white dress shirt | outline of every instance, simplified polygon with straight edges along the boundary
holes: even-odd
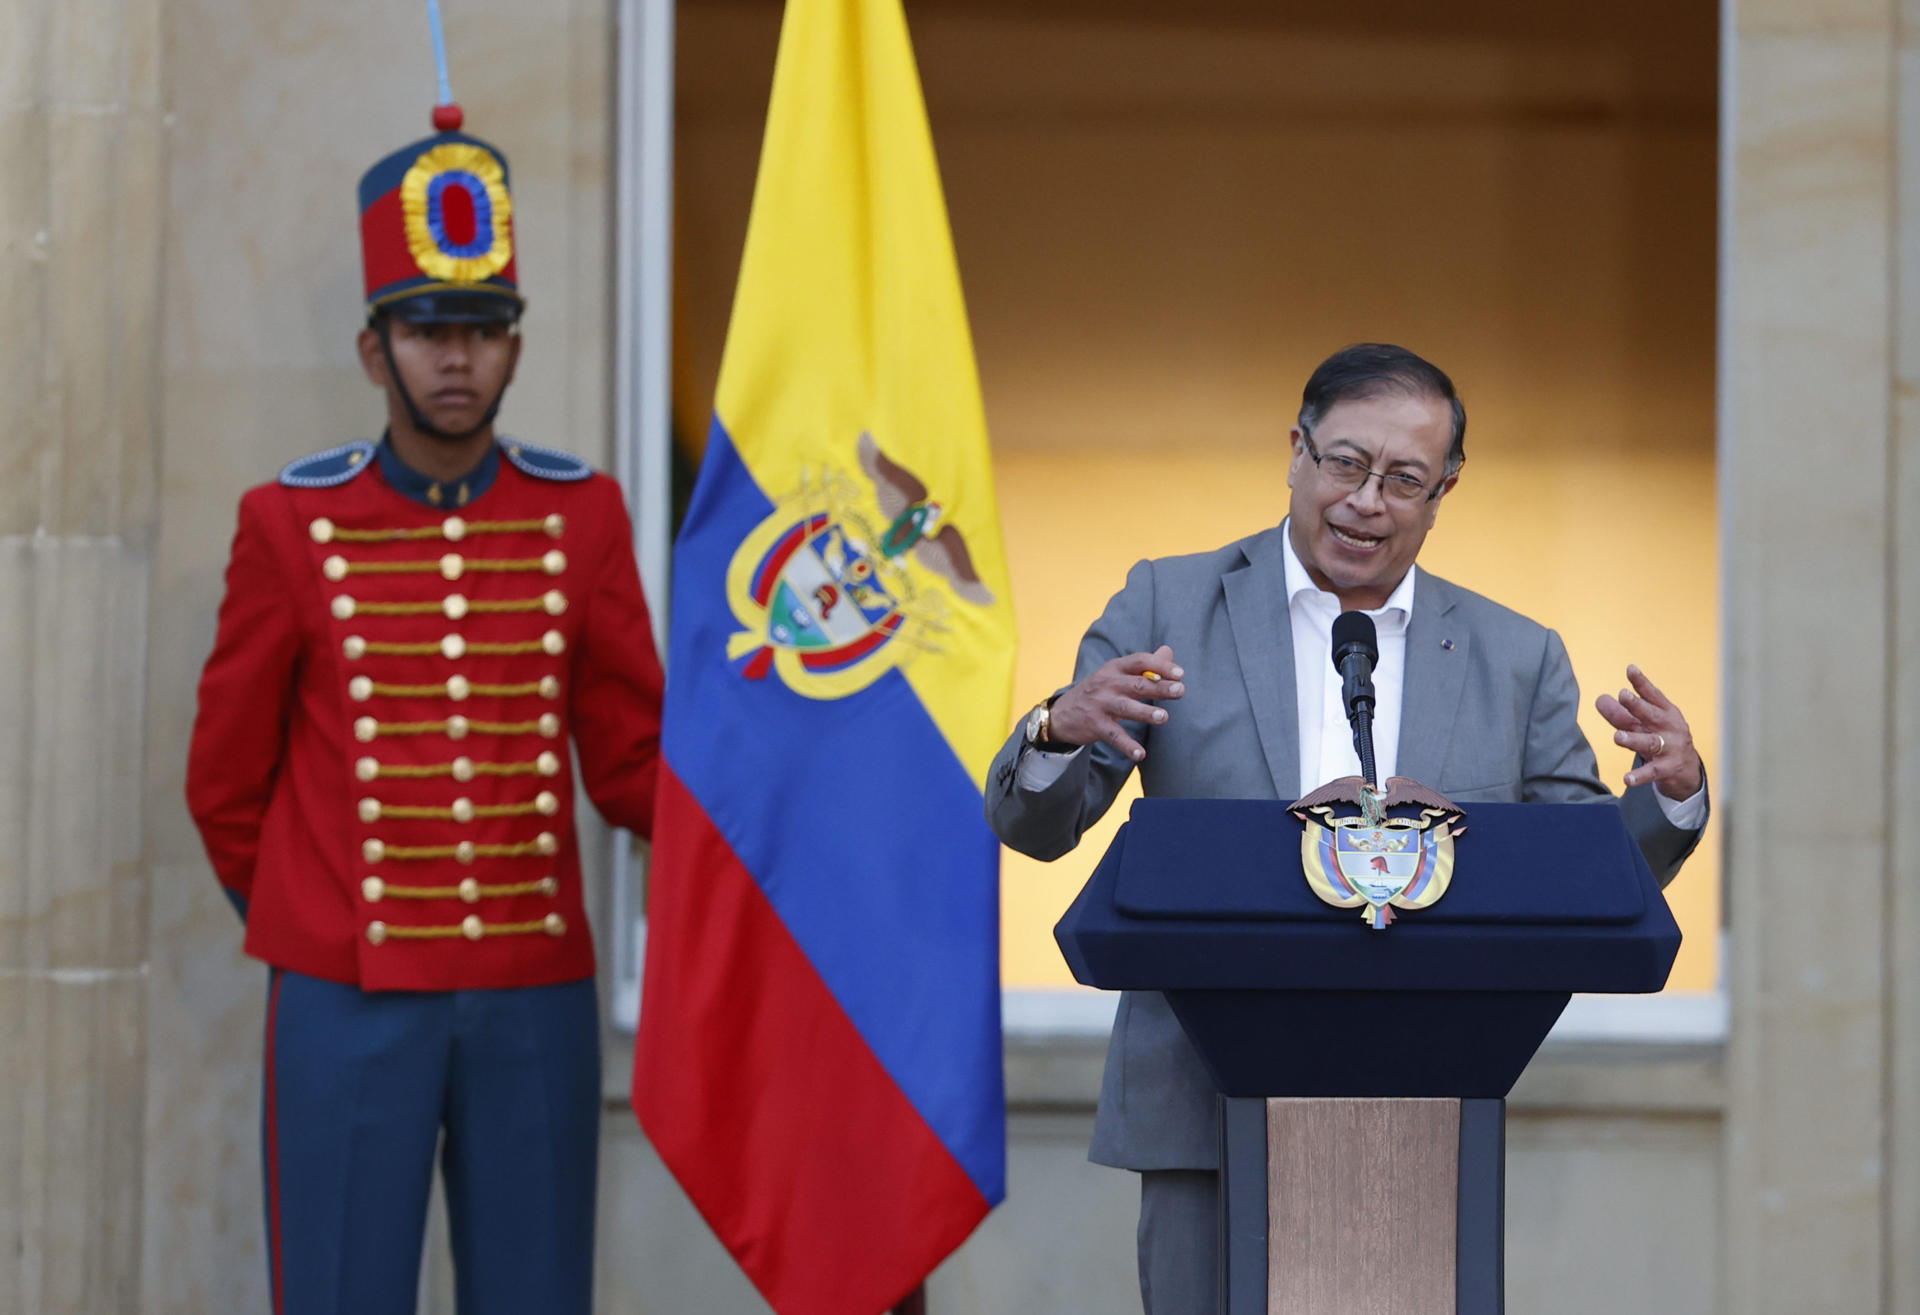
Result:
[[[1292,636],[1300,771],[1296,799],[1336,778],[1362,774],[1343,703],[1341,682],[1331,660],[1331,626],[1343,609],[1336,595],[1318,589],[1294,551],[1290,534],[1283,534],[1286,585]],[[1375,623],[1379,654],[1373,674],[1375,697],[1373,728],[1377,780],[1383,782],[1395,774],[1403,704],[1406,634],[1415,601],[1418,567],[1412,566],[1380,609],[1365,612]],[[1084,747],[1068,753],[1048,753],[1025,747],[1018,757],[1017,784],[1023,790],[1039,793],[1055,783]],[[1705,785],[1686,800],[1674,801],[1656,789],[1653,794],[1664,816],[1677,828],[1696,830],[1706,821]],[[1178,716],[1177,701],[1170,706],[1170,716]]]
[[[1362,774],[1345,709],[1341,681],[1331,658],[1332,624],[1344,609],[1336,595],[1317,588],[1292,546],[1290,535],[1283,533],[1285,572],[1293,647],[1300,772],[1296,799],[1334,779]],[[1377,782],[1384,782],[1395,774],[1404,682],[1406,636],[1417,585],[1418,567],[1410,567],[1382,608],[1363,612],[1375,622],[1378,656],[1372,677],[1375,694],[1373,734]]]

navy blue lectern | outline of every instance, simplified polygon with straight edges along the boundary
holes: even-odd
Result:
[[[1355,911],[1322,904],[1301,873],[1302,824],[1277,801],[1141,799],[1055,934],[1078,981],[1099,988],[1163,991],[1224,1099],[1222,1309],[1230,1315],[1338,1315],[1374,1309],[1457,1315],[1499,1315],[1503,1307],[1504,1099],[1574,992],[1645,993],[1664,986],[1681,938],[1656,881],[1613,805],[1470,804],[1450,890],[1440,902],[1373,931]],[[1452,1199],[1435,1207],[1436,1180],[1417,1173],[1420,1155],[1442,1166]],[[1451,1270],[1449,1286],[1432,1279],[1433,1263]],[[1428,1278],[1416,1278],[1416,1251],[1429,1261]]]

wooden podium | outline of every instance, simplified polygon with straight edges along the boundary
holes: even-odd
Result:
[[[1450,891],[1439,903],[1377,931],[1314,897],[1300,868],[1301,823],[1274,801],[1142,799],[1055,933],[1078,981],[1105,989],[1162,990],[1222,1096],[1221,1309],[1229,1315],[1500,1315],[1504,1307],[1504,1099],[1574,992],[1642,993],[1664,986],[1681,938],[1657,884],[1612,805],[1470,805]]]

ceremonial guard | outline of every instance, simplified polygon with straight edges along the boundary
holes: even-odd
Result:
[[[243,497],[215,645],[201,680],[187,795],[217,876],[245,919],[245,950],[272,967],[265,1035],[263,1152],[273,1308],[282,1315],[383,1315],[414,1311],[434,1159],[441,1155],[462,1315],[589,1312],[601,1069],[593,953],[583,906],[570,743],[584,790],[612,823],[650,832],[663,685],[619,486],[568,454],[493,435],[493,419],[517,358],[520,307],[507,162],[491,145],[460,132],[461,115],[443,89],[433,135],[379,161],[359,185],[368,321],[358,340],[363,366],[387,397],[388,433],[300,459]]]

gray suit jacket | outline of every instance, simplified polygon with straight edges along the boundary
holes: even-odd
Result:
[[[1080,644],[1075,681],[1114,657],[1169,644],[1184,669],[1187,691],[1163,726],[1128,725],[1148,752],[1141,769],[1144,793],[1152,796],[1293,799],[1299,783],[1298,723],[1282,528],[1274,528],[1208,553],[1138,563]],[[1488,599],[1422,572],[1407,633],[1402,718],[1396,770],[1460,802],[1611,801],[1591,748],[1577,725],[1578,690],[1564,644],[1554,632]],[[1138,1170],[1218,1167],[1217,1101],[1209,1079],[1161,995],[1128,991],[1119,1001],[1090,1156],[1097,1162]],[[1134,765],[1109,745],[1095,745],[1044,792],[1019,790],[1014,769],[1024,738],[1016,729],[990,767],[985,796],[988,822],[1003,841],[1020,852],[1049,860],[1067,852],[1108,808]],[[1619,799],[1626,823],[1664,885],[1700,838],[1669,825],[1647,785]],[[1318,652],[1303,660],[1331,662]]]

